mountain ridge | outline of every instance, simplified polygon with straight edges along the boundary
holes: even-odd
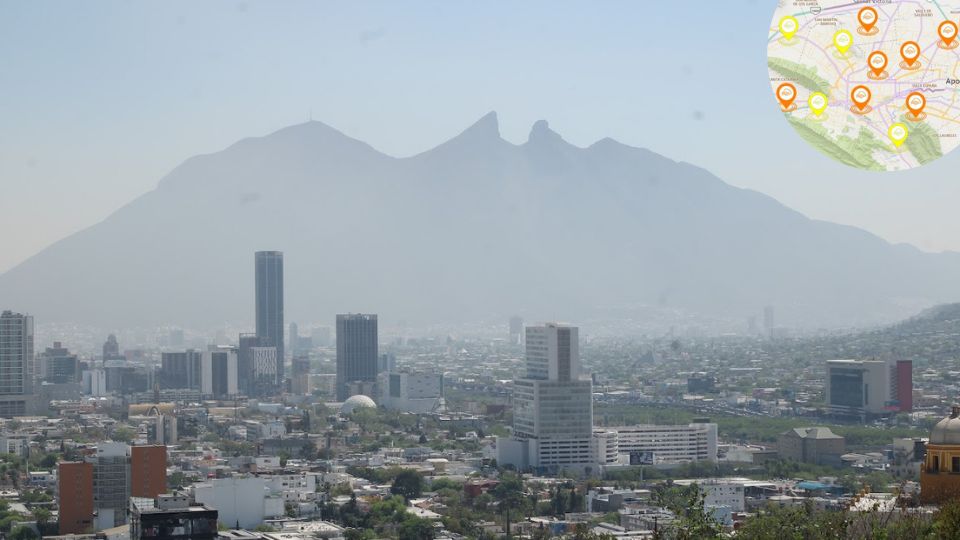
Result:
[[[703,168],[603,137],[585,148],[571,145],[543,119],[532,125],[527,142],[517,145],[501,138],[497,113],[488,113],[448,141],[409,157],[392,157],[321,122],[308,122],[240,140],[220,151],[188,158],[158,182],[157,188],[130,202],[100,222],[55,243],[0,276],[0,300],[47,320],[92,321],[109,326],[127,323],[210,324],[226,320],[249,321],[252,311],[252,250],[279,249],[287,252],[289,320],[342,311],[380,311],[411,320],[465,320],[520,312],[535,318],[542,312],[577,319],[603,305],[659,305],[730,318],[745,318],[771,303],[789,324],[840,325],[891,322],[934,304],[960,299],[960,286],[950,278],[960,270],[960,253],[929,254],[907,244],[892,244],[862,229],[811,219],[760,192],[729,185]]]

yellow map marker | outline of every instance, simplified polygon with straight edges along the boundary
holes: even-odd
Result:
[[[891,125],[888,131],[889,137],[894,144],[898,148],[908,139],[909,131],[906,125],[902,123],[896,123]]]
[[[791,16],[784,16],[779,23],[779,30],[787,40],[792,40],[799,29],[799,23],[795,17]]]
[[[828,99],[826,95],[817,91],[809,96],[808,101],[810,108],[817,117],[820,117],[827,108],[828,104]]]
[[[835,46],[840,53],[845,55],[851,47],[853,43],[853,34],[846,30],[838,30],[833,37],[833,41]]]

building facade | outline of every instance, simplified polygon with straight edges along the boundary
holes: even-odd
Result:
[[[685,425],[640,425],[605,428],[605,431],[615,431],[617,435],[617,443],[618,453],[624,457],[623,461],[634,465],[651,464],[672,464],[705,461],[717,461],[718,441],[716,424],[705,422]]]
[[[58,527],[60,535],[73,534],[80,534],[93,532],[94,522],[93,473],[94,464],[87,462],[59,462],[58,467],[58,506],[59,510]]]
[[[201,389],[202,373],[202,351],[187,350],[180,352],[162,352],[161,357],[161,366],[158,376],[158,383],[162,389],[193,389],[197,390]]]
[[[34,395],[34,322],[32,316],[6,311],[0,313],[0,417],[22,416],[33,413],[36,405]]]
[[[350,397],[350,384],[357,382],[376,383],[378,374],[378,329],[377,314],[339,314],[336,319],[336,348],[337,400],[344,401]]]
[[[283,253],[278,251],[261,251],[255,253],[255,294],[256,334],[260,339],[260,346],[271,346],[276,348],[278,361],[277,371],[278,383],[283,381],[284,341],[284,290],[283,267]]]
[[[592,381],[580,375],[578,328],[551,323],[543,326],[528,327],[525,334],[526,352],[526,377],[514,381],[513,406],[514,421],[512,437],[497,439],[498,462],[524,468],[531,468],[551,471],[592,468],[599,462],[594,453]]]
[[[892,380],[891,372],[896,370],[886,362],[879,360],[829,360],[827,364],[826,399],[831,414],[837,416],[867,419],[888,414],[899,410],[895,396],[892,392],[896,387],[895,380]]]
[[[845,452],[845,438],[832,432],[828,427],[808,427],[792,429],[780,435],[777,440],[778,452],[779,457],[786,460],[822,465],[841,466],[841,457]]]
[[[235,396],[239,393],[238,384],[238,350],[231,347],[216,347],[203,353],[201,364],[201,391],[204,395],[208,395],[218,399]]]

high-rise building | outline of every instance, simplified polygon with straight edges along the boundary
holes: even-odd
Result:
[[[34,372],[34,324],[31,316],[4,310],[0,316],[0,417],[22,416],[34,412],[35,400],[33,394]]]
[[[48,382],[61,384],[78,382],[80,375],[80,368],[78,356],[69,352],[68,348],[63,347],[61,342],[54,342],[53,347],[47,347],[44,352],[39,355],[37,364],[39,365],[39,376],[41,380]]]
[[[260,341],[257,334],[243,333],[239,335],[238,354],[238,382],[239,392],[249,396],[251,392],[251,386],[253,378],[253,355],[252,348],[260,346]]]
[[[103,360],[110,360],[122,358],[120,354],[119,345],[117,338],[114,334],[110,334],[104,343],[102,349]]]
[[[514,464],[519,468],[530,467],[549,470],[591,467],[598,462],[593,453],[593,426],[592,383],[590,379],[582,377],[580,372],[578,331],[576,327],[552,323],[542,326],[528,327],[525,334],[526,350],[526,376],[514,381],[514,422],[512,438],[497,440],[498,462]]]
[[[278,251],[261,251],[255,253],[255,293],[256,333],[260,340],[260,346],[269,346],[276,347],[278,363],[277,377],[278,383],[283,381],[284,341],[284,298],[283,275],[283,253]]]
[[[93,531],[94,509],[93,486],[93,464],[88,462],[59,462],[58,467],[58,499],[59,515],[58,522],[60,535],[89,533]]]
[[[239,393],[238,386],[238,350],[231,347],[213,347],[204,353],[201,362],[201,394],[212,396],[219,399],[231,396],[235,396]]]
[[[775,315],[773,306],[766,306],[763,313],[764,317],[764,330],[767,337],[774,337],[775,333]]]
[[[897,367],[881,360],[829,360],[827,363],[826,398],[830,413],[837,416],[867,418],[884,415],[901,410],[897,400]]]
[[[355,382],[375,383],[378,375],[378,331],[377,314],[339,314],[336,319],[337,369],[337,399],[343,401],[350,397],[350,385]]]
[[[895,365],[895,373],[892,377],[895,387],[892,393],[895,397],[897,402],[897,406],[900,412],[912,412],[913,387],[912,382],[912,360],[898,360]]]
[[[276,347],[250,347],[251,367],[251,379],[249,396],[260,397],[277,395],[280,391],[277,373],[281,362]]]
[[[161,389],[190,389],[201,390],[202,352],[190,349],[182,352],[165,352],[161,354],[161,368],[158,374],[158,381]]]

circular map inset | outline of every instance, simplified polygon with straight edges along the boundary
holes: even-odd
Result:
[[[960,35],[960,0],[886,0],[882,1],[828,0],[781,0],[771,23],[768,45],[768,68],[776,105],[803,139],[828,156],[847,165],[871,171],[894,171],[915,168],[940,158],[960,144]]]

